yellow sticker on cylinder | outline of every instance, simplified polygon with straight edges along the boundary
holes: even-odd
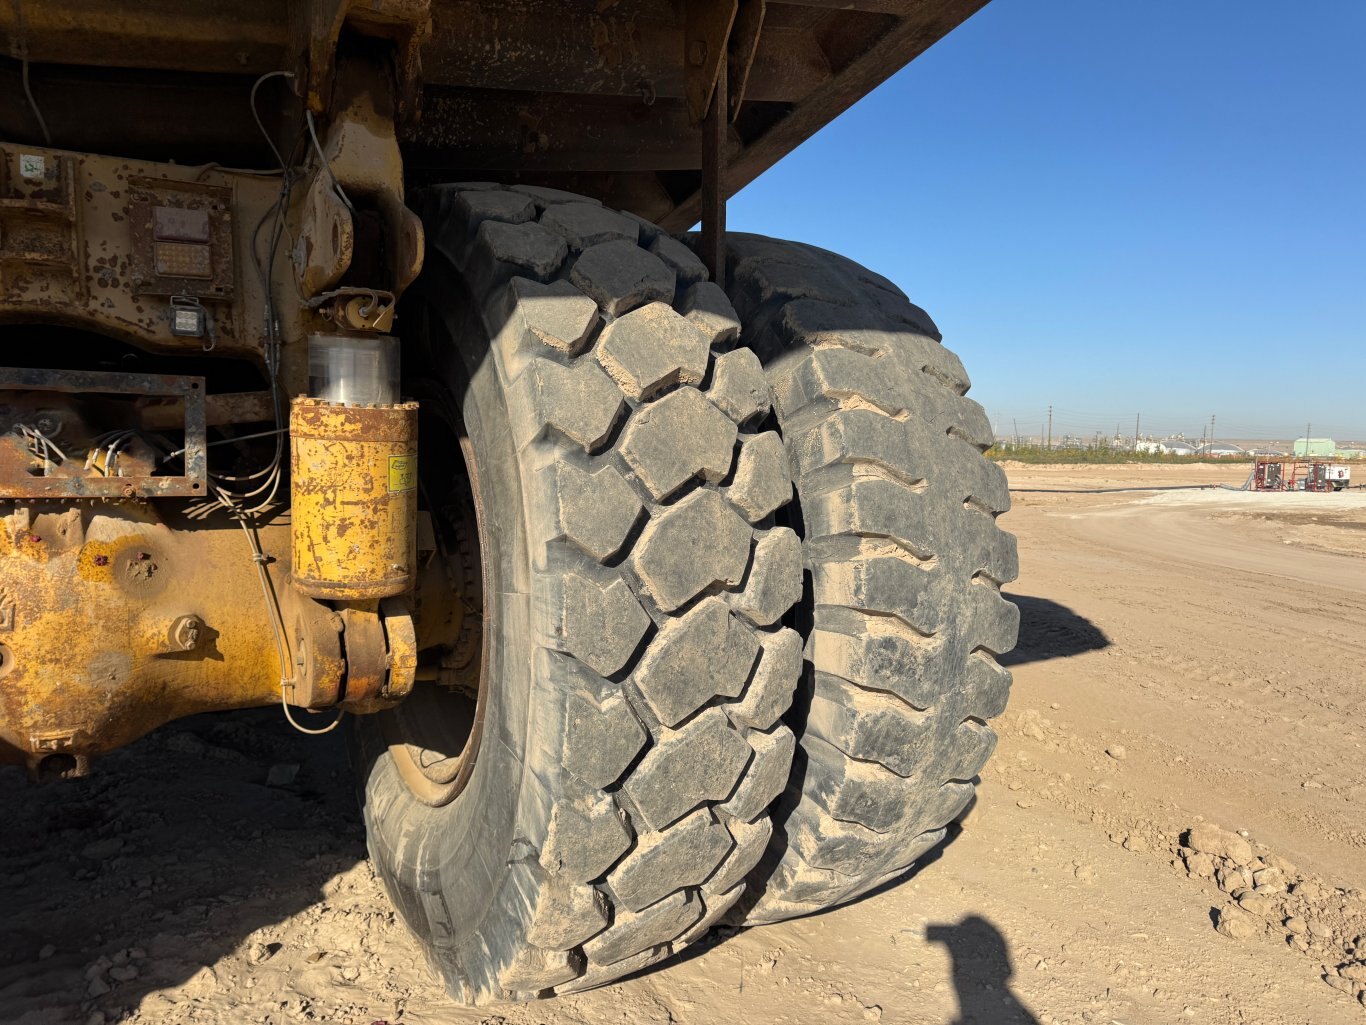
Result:
[[[391,455],[388,459],[388,493],[398,493],[414,490],[417,485],[417,460],[415,455]]]

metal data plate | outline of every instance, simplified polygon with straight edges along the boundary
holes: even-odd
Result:
[[[0,368],[0,391],[51,392],[69,394],[101,394],[180,398],[184,408],[184,476],[50,477],[26,475],[0,480],[0,499],[123,498],[196,497],[208,494],[206,436],[205,383],[202,377],[53,370]]]

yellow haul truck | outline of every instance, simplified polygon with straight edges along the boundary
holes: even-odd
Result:
[[[1010,681],[995,657],[1013,646],[1019,617],[999,588],[1016,575],[1015,541],[995,524],[1009,502],[1003,473],[983,457],[993,433],[931,319],[885,277],[810,245],[725,232],[725,199],[971,14],[984,0],[13,0],[0,10],[0,478],[0,757],[45,780],[85,774],[99,756],[181,715],[274,704],[305,732],[343,718],[376,870],[452,994],[469,1002],[546,996],[597,987],[669,956],[721,923],[770,923],[841,904],[905,873],[970,803]]]

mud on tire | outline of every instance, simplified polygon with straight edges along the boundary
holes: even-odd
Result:
[[[471,1002],[577,991],[608,982],[660,960],[697,938],[735,905],[771,837],[770,806],[788,781],[795,738],[781,720],[800,672],[801,640],[781,621],[801,592],[800,545],[794,532],[773,518],[792,496],[786,450],[775,433],[759,427],[769,413],[768,388],[752,353],[730,350],[736,335],[735,311],[687,247],[643,222],[556,190],[470,184],[433,188],[424,201],[429,250],[420,292],[429,326],[422,344],[405,348],[406,371],[447,382],[471,444],[488,529],[484,531],[486,685],[478,756],[464,791],[443,806],[424,802],[402,781],[391,750],[393,719],[363,717],[355,733],[355,747],[372,858],[398,908],[455,996]]]
[[[737,916],[749,924],[777,921],[840,904],[899,876],[938,841],[973,797],[975,778],[996,744],[988,720],[1003,711],[1011,678],[995,659],[1015,645],[1019,612],[999,592],[1018,573],[1015,540],[995,524],[1010,502],[1004,473],[982,455],[994,438],[982,407],[965,397],[969,379],[928,316],[884,278],[825,250],[756,236],[731,235],[728,292],[741,316],[745,343],[757,353],[774,393],[774,419],[790,458],[798,500],[780,515],[801,533],[809,597],[794,620],[805,637],[805,673],[788,721],[800,744],[769,851]]]

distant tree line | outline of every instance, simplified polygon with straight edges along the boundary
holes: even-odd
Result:
[[[1105,438],[1100,441],[1085,445],[1070,444],[1050,447],[1031,443],[996,442],[986,453],[989,458],[999,461],[1015,461],[1027,463],[1173,463],[1177,464],[1194,463],[1224,464],[1251,460],[1252,456],[1214,456],[1136,451],[1132,448],[1118,448]]]

